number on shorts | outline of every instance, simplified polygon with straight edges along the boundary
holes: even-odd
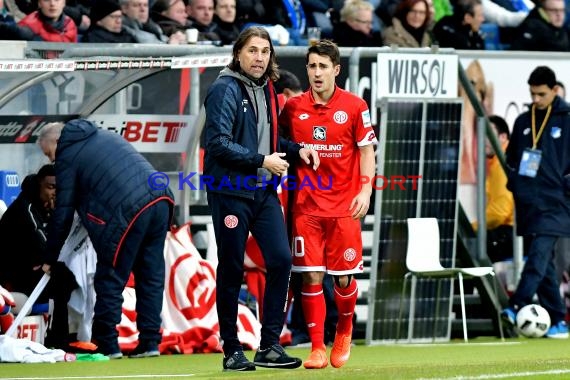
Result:
[[[294,237],[293,246],[293,252],[294,256],[299,257],[305,256],[304,255],[304,238],[301,236],[296,236]]]

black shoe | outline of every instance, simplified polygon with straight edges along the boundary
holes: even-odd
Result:
[[[235,352],[231,355],[223,358],[223,371],[252,371],[256,370],[255,365],[247,359],[242,350],[240,350]]]
[[[278,344],[275,344],[270,347],[266,349],[257,351],[254,358],[254,364],[257,366],[272,368],[294,369],[300,367],[302,363],[302,360],[298,358],[290,357],[285,351],[282,346]]]
[[[156,357],[160,356],[160,352],[157,344],[147,344],[143,343],[143,344],[139,343],[135,349],[130,353],[129,354],[129,358],[139,358]]]

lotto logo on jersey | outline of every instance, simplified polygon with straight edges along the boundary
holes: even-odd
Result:
[[[326,127],[318,126],[314,126],[313,129],[313,138],[314,140],[325,141],[326,139]]]

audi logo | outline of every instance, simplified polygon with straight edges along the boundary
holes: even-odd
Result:
[[[7,187],[19,187],[20,183],[19,182],[19,178],[17,174],[7,174],[5,178],[5,183]]]

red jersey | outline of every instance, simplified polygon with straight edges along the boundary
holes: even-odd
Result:
[[[279,124],[294,142],[319,152],[320,166],[315,172],[310,165],[298,164],[294,178],[296,183],[289,188],[295,188],[295,200],[292,211],[315,216],[334,217],[344,217],[352,215],[349,208],[353,198],[359,193],[361,188],[360,157],[359,147],[378,142],[371,125],[369,109],[365,101],[351,93],[335,86],[334,94],[326,105],[315,103],[311,90],[288,100],[279,118]]]

